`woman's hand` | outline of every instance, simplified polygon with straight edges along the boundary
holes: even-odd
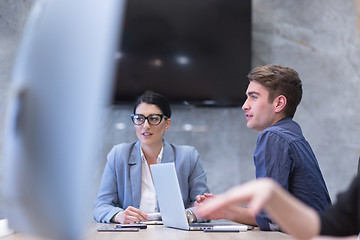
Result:
[[[146,214],[140,210],[134,207],[130,206],[129,207],[125,209],[125,210],[118,213],[115,217],[115,221],[119,223],[125,224],[130,223],[135,223],[147,221]]]

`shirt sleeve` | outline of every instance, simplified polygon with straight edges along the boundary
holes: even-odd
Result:
[[[360,189],[360,175],[358,175],[353,181],[347,191],[344,192],[338,195],[337,202],[332,206],[327,209],[320,215],[321,223],[321,235],[344,236],[353,235],[357,235],[360,231],[360,210],[359,206],[360,202],[360,197],[359,199],[360,192],[359,187]]]
[[[292,161],[290,157],[290,148],[289,143],[276,133],[270,132],[265,132],[259,136],[254,156],[254,160],[256,167],[256,178],[264,177],[268,177],[273,179],[278,182],[281,186],[287,190],[289,190],[288,182],[291,171],[292,165]],[[272,231],[279,230],[279,228],[265,212],[262,212],[255,217],[256,221],[261,230],[265,230]]]
[[[292,165],[292,161],[290,155],[290,145],[287,141],[277,134],[271,132],[267,132],[260,136],[258,141],[256,155],[254,159],[256,165],[262,165],[260,171],[256,170],[257,174],[257,178],[260,177],[267,177],[271,178],[275,180],[283,187],[288,191],[288,184],[289,178],[291,171]]]

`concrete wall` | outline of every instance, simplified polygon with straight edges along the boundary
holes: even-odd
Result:
[[[296,69],[303,81],[304,95],[294,119],[301,125],[305,136],[312,146],[317,157],[332,198],[340,191],[345,189],[357,170],[357,164],[360,154],[360,93],[360,0],[253,0],[253,66],[268,64],[282,64]],[[254,169],[252,157],[258,133],[253,130],[247,129],[243,111],[239,108],[173,108],[172,126],[164,138],[170,142],[195,146],[200,153],[204,167],[208,174],[208,183],[214,193],[222,192],[232,186],[254,178]],[[11,75],[11,70],[25,19],[34,0],[1,0],[0,5],[0,108],[2,124],[4,107]],[[99,140],[99,161],[93,179],[88,179],[93,183],[95,196],[105,162],[107,153],[114,144],[137,140],[129,117],[133,107],[108,109],[108,114],[104,115],[103,138]],[[0,218],[4,207],[0,197]],[[0,171],[0,187],[2,187],[2,175]],[[0,147],[0,164],[2,161],[2,151]],[[7,139],[1,139],[0,145]],[[188,131],[190,123],[192,130]],[[0,170],[3,171],[1,163]],[[0,130],[1,135],[3,126]]]

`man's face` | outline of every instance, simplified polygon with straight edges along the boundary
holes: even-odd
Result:
[[[247,123],[247,127],[261,132],[268,127],[272,125],[277,122],[275,111],[276,105],[275,100],[271,102],[268,101],[269,94],[268,90],[260,84],[254,81],[251,81],[248,86],[246,93],[247,99],[243,105],[242,108],[245,112]]]

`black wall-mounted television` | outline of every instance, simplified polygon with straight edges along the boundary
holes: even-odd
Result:
[[[251,0],[127,0],[123,32],[117,54],[117,66],[113,98],[113,105],[133,103],[145,90],[152,90],[163,94],[173,104],[212,106],[241,106],[245,98],[245,92],[248,84],[247,75],[251,67]]]

